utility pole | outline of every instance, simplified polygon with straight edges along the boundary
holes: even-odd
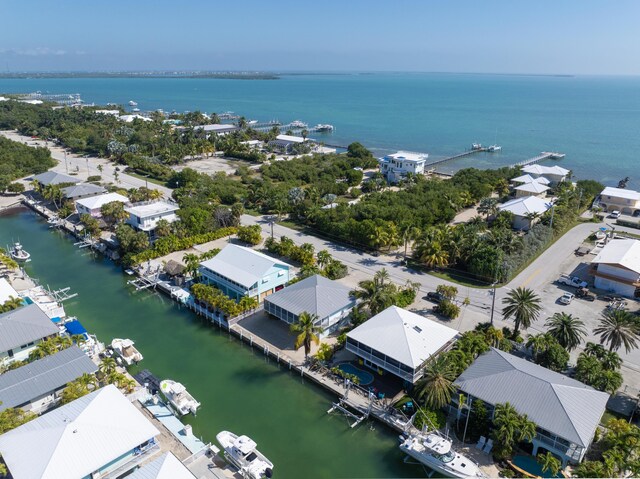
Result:
[[[64,153],[65,165],[67,175],[69,173],[68,168],[67,157],[67,153],[66,150]]]

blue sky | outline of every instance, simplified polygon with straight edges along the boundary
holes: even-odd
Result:
[[[303,1],[275,0],[213,1],[151,0],[70,1],[0,0],[0,69],[6,71],[79,70],[169,70],[178,69],[288,71],[430,71],[506,73],[640,75],[640,1],[634,0],[500,0],[343,0]]]

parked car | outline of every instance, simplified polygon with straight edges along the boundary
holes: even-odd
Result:
[[[436,292],[428,292],[426,296],[426,299],[435,303],[440,303],[444,298],[440,293]]]
[[[589,247],[585,246],[581,246],[575,250],[575,255],[578,256],[584,256],[590,253],[591,249]]]
[[[576,297],[591,302],[595,300],[595,294],[591,293],[588,289],[583,287],[584,288],[579,288],[576,292]]]
[[[613,210],[609,216],[611,218],[617,219],[618,218],[621,216],[621,212],[617,210]]]
[[[576,276],[570,276],[562,273],[557,281],[558,283],[577,288],[583,288],[588,286],[587,282],[582,280]]]
[[[562,304],[569,305],[572,301],[574,297],[575,296],[571,293],[565,293],[559,298],[559,302]]]

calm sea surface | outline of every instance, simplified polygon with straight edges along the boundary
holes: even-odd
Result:
[[[559,151],[567,154],[561,165],[573,170],[576,178],[594,178],[612,185],[625,176],[632,177],[631,187],[640,188],[640,175],[636,174],[640,148],[640,78],[425,74],[402,74],[291,75],[275,80],[160,79],[0,79],[0,92],[21,92],[80,93],[85,101],[103,104],[110,102],[125,104],[130,100],[136,100],[142,110],[163,109],[167,111],[199,110],[209,112],[233,111],[250,119],[263,120],[277,119],[285,123],[299,118],[309,124],[332,123],[337,130],[331,135],[311,135],[328,143],[341,145],[357,140],[379,153],[403,149],[426,152],[434,159],[458,153],[470,147],[471,142],[503,145],[502,153],[479,155],[443,165],[441,171],[451,171],[468,166],[489,167],[507,165],[535,156],[541,151]]]

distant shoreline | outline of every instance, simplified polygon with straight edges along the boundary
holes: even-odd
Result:
[[[253,80],[275,80],[280,79],[280,76],[272,73],[256,72],[19,72],[11,73],[5,72],[0,74],[0,79],[53,79],[57,78],[61,79],[78,78],[187,78],[226,79]]]

